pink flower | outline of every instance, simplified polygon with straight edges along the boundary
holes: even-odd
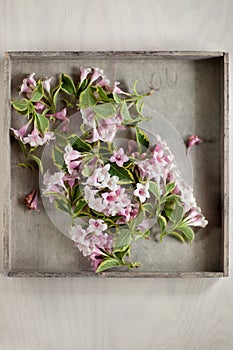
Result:
[[[40,102],[36,102],[34,105],[36,110],[38,113],[43,111],[45,109],[45,105],[44,104]]]
[[[68,125],[70,121],[68,117],[66,116],[67,114],[67,108],[63,108],[61,111],[54,114],[49,114],[46,116],[50,116],[54,117],[59,120],[63,122],[64,124],[63,129],[61,130],[66,131],[67,131],[67,125]]]
[[[135,191],[134,190],[134,195],[138,197],[139,197],[139,198],[142,204],[143,203],[144,203],[148,197],[149,198],[150,198],[149,189],[149,183],[146,183],[145,185],[138,183],[137,182],[137,187]]]
[[[90,84],[92,84],[94,83],[102,87],[108,86],[110,83],[110,82],[106,77],[104,74],[103,70],[102,70],[98,68],[92,68],[92,74]]]
[[[23,80],[20,90],[20,94],[22,93],[26,93],[26,95],[29,99],[30,98],[32,93],[36,86],[36,80],[34,78],[35,73],[31,73],[29,77],[24,79]]]
[[[85,108],[87,109],[82,109],[80,110],[82,117],[84,125],[86,125],[88,127],[92,128],[96,127],[95,116],[95,114],[92,108]]]
[[[195,135],[192,135],[188,138],[187,143],[187,150],[188,150],[195,145],[197,145],[203,142],[199,137]]]
[[[37,204],[38,196],[37,192],[35,188],[33,188],[33,190],[27,195],[23,198],[23,201],[26,206],[31,210],[38,211]]]
[[[186,223],[191,226],[201,227],[205,227],[208,223],[208,222],[204,217],[201,212],[201,209],[198,207],[192,207],[188,213],[188,215],[185,220]]]
[[[86,68],[85,70],[85,68],[81,66],[80,69],[81,74],[80,75],[80,86],[83,82],[91,72],[91,68]]]
[[[102,119],[99,124],[97,129],[99,137],[100,140],[106,142],[112,142],[116,134],[117,129],[115,121],[111,119],[106,119],[104,120]]]
[[[11,129],[13,132],[15,137],[19,139],[23,142],[23,138],[27,131],[28,127],[30,123],[29,123],[25,125],[24,125],[18,130],[11,128]]]
[[[115,162],[119,167],[122,167],[124,163],[128,161],[129,159],[125,153],[124,152],[123,148],[121,148],[117,151],[114,150],[113,156],[110,159],[111,162]]]
[[[46,131],[48,132],[45,132],[43,139],[43,143],[46,143],[55,139],[54,133],[50,131]]]
[[[114,86],[112,90],[112,93],[119,94],[129,95],[129,94],[121,90],[118,86],[120,83],[121,82],[114,82]]]
[[[52,175],[48,171],[44,174],[43,183],[46,187],[43,191],[43,195],[50,198],[50,202],[52,202],[54,201],[54,197],[50,194],[52,192],[57,193],[63,195],[65,194],[66,188],[64,183],[65,177],[64,173],[62,171],[58,172],[57,172]]]
[[[89,186],[93,186],[100,189],[103,188],[107,187],[107,184],[110,179],[109,168],[110,170],[110,164],[106,164],[104,167],[100,167],[96,169],[92,175],[88,178],[87,183]]]
[[[68,169],[69,174],[72,174],[73,170],[77,168],[78,168],[81,163],[82,154],[78,151],[74,150],[70,145],[67,145],[65,148],[65,150],[64,159]]]
[[[44,89],[48,92],[49,95],[50,93],[51,86],[50,85],[51,81],[55,78],[51,78],[47,79],[43,81],[42,80],[42,85]]]
[[[25,137],[24,136],[23,141],[25,144],[29,143],[31,147],[40,146],[41,146],[45,143],[44,142],[40,135],[39,134],[38,130],[35,127],[32,132]]]
[[[97,212],[103,212],[106,208],[106,206],[104,204],[102,199],[100,198],[91,198],[89,201],[89,207]]]
[[[95,235],[100,235],[105,231],[106,231],[108,227],[107,224],[105,224],[103,220],[99,219],[95,220],[94,219],[90,219],[89,222],[89,227],[87,228],[87,232],[90,233],[95,233]]]
[[[64,173],[62,171],[56,172],[52,175],[47,171],[48,172],[44,174],[44,178],[43,181],[44,185],[48,186],[53,185],[57,185],[65,189],[66,188],[64,184]]]

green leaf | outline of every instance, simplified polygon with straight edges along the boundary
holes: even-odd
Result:
[[[57,104],[57,98],[58,98],[61,87],[60,85],[58,86],[54,89],[52,93],[53,99],[53,104],[55,108]]]
[[[36,112],[35,116],[35,120],[37,128],[41,133],[43,136],[48,129],[49,127],[49,121],[44,115],[40,114],[37,114]]]
[[[62,73],[60,78],[61,80],[61,89],[66,92],[66,93],[70,95],[74,95],[76,94],[76,90],[73,80],[66,74]]]
[[[118,95],[114,93],[113,96],[115,102],[119,104],[120,102],[121,104],[122,100]]]
[[[149,147],[149,140],[147,136],[142,129],[140,129],[137,125],[135,129],[136,131],[136,138],[138,145],[139,149],[143,152],[147,151],[147,150]]]
[[[168,202],[171,201],[179,201],[180,200],[180,196],[173,194],[171,195],[167,195],[169,196],[165,197],[164,201]]]
[[[30,99],[31,102],[37,102],[41,100],[43,96],[43,88],[41,82],[34,90]]]
[[[173,182],[166,185],[166,194],[168,194],[172,192],[175,188],[176,186],[175,182]]]
[[[159,215],[158,218],[158,223],[160,227],[162,234],[166,229],[167,225],[167,221],[165,217],[161,215]]]
[[[143,209],[150,214],[154,214],[155,213],[155,209],[153,205],[149,203],[145,203],[147,204],[143,204]]]
[[[109,173],[113,176],[118,176],[121,184],[123,184],[134,183],[135,181],[132,173],[128,170],[126,168],[117,166],[115,163],[112,163],[110,166],[110,168]]]
[[[76,136],[76,138],[74,142],[72,144],[72,148],[80,152],[88,152],[92,150],[92,148],[90,144],[80,138]]]
[[[27,159],[31,161],[34,161],[37,165],[41,173],[43,174],[43,166],[42,162],[40,158],[34,155],[31,154],[27,156]]]
[[[82,91],[80,95],[79,102],[81,108],[93,107],[96,103],[96,99],[93,94],[90,87],[89,87]]]
[[[55,146],[52,151],[52,157],[54,164],[55,165],[56,165],[58,169],[63,169],[64,165],[65,164],[63,151],[56,146]]]
[[[174,231],[170,232],[168,232],[167,235],[172,236],[179,240],[183,243],[185,242],[185,241],[182,235]]]
[[[145,217],[145,213],[144,210],[140,210],[138,214],[134,220],[133,223],[133,227],[136,228],[141,224]]]
[[[133,87],[133,91],[136,96],[138,96],[137,87],[136,89],[138,82],[138,81],[137,79],[134,83]]]
[[[72,212],[69,204],[65,198],[64,199],[60,198],[61,199],[56,198],[54,201],[54,203],[57,209],[59,209],[69,214],[70,215],[72,215]]]
[[[19,112],[24,112],[28,110],[29,103],[27,102],[29,101],[14,100],[12,101],[11,102],[11,103],[14,109],[18,111]]]
[[[80,199],[76,204],[75,208],[73,212],[73,218],[77,217],[81,211],[86,205],[87,204],[85,200],[84,199]]]
[[[104,259],[101,264],[100,264],[95,272],[98,273],[100,273],[106,270],[120,265],[119,261],[117,259],[111,258],[107,258],[109,259]]]
[[[129,124],[130,122],[130,124],[134,123],[134,119],[132,118],[131,117],[128,109],[127,106],[126,102],[124,101],[122,104],[121,111],[121,115],[122,115],[124,119],[123,123],[125,124]]]
[[[182,232],[185,237],[188,241],[193,241],[194,239],[194,232],[189,226],[183,225],[181,225],[177,227],[178,230]]]
[[[118,235],[117,236],[114,243],[114,252],[123,251],[125,251],[129,245],[131,241],[131,230],[127,229],[122,229]]]
[[[77,184],[73,186],[71,193],[71,199],[72,203],[76,202],[82,195],[82,192],[80,188],[79,184]]]
[[[109,102],[111,99],[104,90],[101,86],[97,86],[97,91],[99,96],[101,100],[105,102]]]
[[[170,214],[170,216],[168,218],[174,223],[178,223],[182,220],[184,212],[183,211],[183,207],[177,203],[174,209]],[[167,215],[167,212],[166,213]]]
[[[82,175],[85,177],[89,177],[93,172],[93,170],[86,164],[85,163],[82,171]]]
[[[93,108],[94,113],[95,111],[96,116],[102,119],[110,118],[111,117],[115,115],[116,113],[114,106],[110,103],[103,103],[105,104],[101,104],[95,105]]]
[[[157,183],[152,181],[149,181],[149,187],[150,193],[151,191],[153,195],[159,200],[160,198],[160,191],[159,187]]]

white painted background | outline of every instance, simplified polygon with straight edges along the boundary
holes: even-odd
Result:
[[[79,279],[8,279],[0,276],[0,350],[176,350],[233,350],[233,277],[232,277],[218,280],[193,279],[179,280],[111,280]],[[82,0],[0,0],[0,97],[2,90],[3,64],[2,66],[3,51],[10,50],[204,50],[222,50],[230,52],[231,62],[233,55],[233,0]],[[2,109],[2,99],[0,99],[1,123],[3,118]]]

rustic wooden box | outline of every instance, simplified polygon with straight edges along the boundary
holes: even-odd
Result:
[[[197,134],[206,141],[191,152],[194,175],[194,192],[198,202],[209,221],[209,226],[198,232],[192,245],[183,245],[173,239],[167,239],[161,244],[154,242],[142,242],[133,249],[134,258],[142,261],[142,266],[138,270],[126,271],[110,271],[101,275],[107,277],[217,277],[228,276],[228,217],[228,201],[229,197],[228,184],[228,54],[221,52],[55,52],[8,52],[5,58],[5,108],[3,137],[4,141],[3,153],[5,172],[3,189],[4,195],[4,249],[5,275],[13,276],[97,276],[90,269],[89,264],[73,246],[73,242],[60,233],[51,223],[41,204],[40,213],[28,212],[20,203],[19,198],[31,190],[33,183],[37,182],[37,173],[33,174],[17,166],[19,153],[15,144],[10,142],[9,129],[12,123],[16,126],[18,117],[11,107],[9,101],[17,97],[21,79],[33,71],[39,76],[57,76],[61,71],[74,76],[78,73],[80,66],[97,66],[104,69],[105,73],[112,80],[120,80],[128,88],[132,87],[134,80],[139,80],[138,91],[146,91],[150,85],[158,91],[148,101],[149,107],[155,109],[169,120],[184,138],[189,134]]]

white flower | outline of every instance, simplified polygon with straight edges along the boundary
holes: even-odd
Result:
[[[87,228],[87,232],[89,233],[93,233],[97,235],[99,235],[106,231],[108,227],[107,224],[105,224],[103,220],[99,219],[95,220],[94,219],[90,219],[89,222],[89,227]]]
[[[50,88],[51,90],[50,83],[54,78],[50,77],[52,78],[47,79],[43,81],[42,80],[42,85],[45,90],[50,94]]]
[[[149,198],[150,198],[149,189],[149,183],[146,183],[145,185],[138,183],[137,182],[137,187],[135,191],[134,190],[134,195],[138,197],[139,197],[139,198],[142,204],[143,203],[144,203],[148,197]]]

